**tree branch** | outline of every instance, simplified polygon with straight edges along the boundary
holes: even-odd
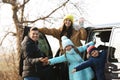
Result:
[[[12,36],[16,36],[16,33],[12,32],[9,32],[5,34],[0,43],[0,47],[1,46],[5,38],[11,33],[14,35]]]
[[[26,0],[28,1],[24,0],[23,4],[19,6],[19,9],[24,7],[30,0]]]
[[[26,4],[31,0],[24,1],[26,0],[24,0],[23,5],[19,5],[21,6],[17,8],[19,9],[22,8],[21,11],[21,19],[20,19],[22,23],[24,14],[25,3]]]
[[[83,11],[82,11],[82,8],[77,6],[77,5],[71,2],[71,3],[79,11],[80,15],[82,15]],[[80,9],[79,9],[80,8]],[[80,9],[81,9],[81,10]]]
[[[30,21],[24,21],[20,23],[34,23],[39,20],[44,20],[50,16],[59,9],[64,6],[70,1],[68,0],[66,1],[61,5],[55,9],[46,16],[45,17],[41,17],[37,19]]]
[[[16,3],[16,0],[2,0],[3,3],[5,3],[13,5]]]

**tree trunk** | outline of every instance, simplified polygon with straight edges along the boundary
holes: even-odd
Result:
[[[19,56],[20,52],[21,42],[22,41],[23,33],[23,26],[24,25],[20,24],[19,18],[18,20],[17,12],[18,8],[15,6],[13,6],[12,10],[13,8],[13,20],[16,28],[16,32],[17,46],[17,52]]]

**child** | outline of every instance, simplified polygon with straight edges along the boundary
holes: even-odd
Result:
[[[72,73],[79,71],[91,66],[91,68],[92,66],[94,70],[96,75],[95,75],[97,79],[98,80],[105,80],[104,70],[105,66],[106,56],[106,52],[104,51],[100,51],[102,52],[98,51],[98,50],[95,46],[91,46],[89,47],[88,47],[87,51],[89,55],[89,59],[86,61],[82,62],[79,66],[75,67],[72,71]]]
[[[81,58],[80,54],[77,53],[81,52],[80,53],[85,51],[86,50],[88,46],[94,45],[94,42],[91,42],[85,45],[86,46],[74,47],[74,45],[70,39],[69,39],[65,36],[64,35],[61,39],[62,41],[62,45],[64,50],[66,51],[65,54],[61,55],[61,56],[50,59],[49,59],[48,63],[51,65],[58,63],[65,62],[67,61],[68,62],[69,72],[69,80],[91,80],[92,79],[94,75],[92,69],[89,67],[83,70],[77,72],[73,74],[71,72],[74,67],[77,66],[82,62],[83,62],[85,61]]]

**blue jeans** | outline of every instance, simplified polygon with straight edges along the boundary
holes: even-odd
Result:
[[[36,77],[25,77],[24,80],[40,80],[40,78]]]

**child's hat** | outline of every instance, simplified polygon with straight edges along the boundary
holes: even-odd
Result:
[[[63,36],[61,37],[62,43],[63,50],[66,46],[70,45],[74,46],[74,45],[71,40],[66,37],[67,36]]]
[[[74,18],[72,14],[67,14],[64,18],[63,20],[68,19],[69,19],[73,22],[72,23],[74,22]]]
[[[90,53],[94,50],[99,50],[94,46],[89,46],[87,49],[87,53],[92,54]]]

